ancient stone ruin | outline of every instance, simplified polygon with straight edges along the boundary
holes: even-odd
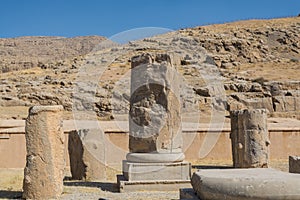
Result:
[[[68,149],[70,160],[70,166],[72,177],[72,179],[79,180],[84,180],[88,181],[101,180],[105,179],[106,174],[105,161],[105,146],[104,133],[99,129],[80,129],[79,131],[75,130],[69,133],[68,144]]]
[[[300,199],[300,183],[299,181],[300,175],[283,172],[268,168],[254,168],[249,169],[218,169],[202,170],[193,174],[191,182],[192,182],[193,188],[197,195],[200,199],[211,200],[229,199],[238,200],[249,200],[264,199],[280,200],[284,199],[289,200],[296,200]]]
[[[231,137],[232,146],[233,166],[236,168],[268,167],[269,159],[269,147],[270,143],[268,135],[267,122],[267,115],[266,110],[260,109],[254,110],[243,110],[231,111],[231,132],[230,139]]]
[[[268,138],[267,119],[266,110],[260,109],[255,110],[239,110],[231,112],[231,133],[233,160],[233,166],[236,168],[248,168],[246,169],[213,169],[201,170],[194,173],[191,180],[193,191],[185,190],[181,190],[181,197],[186,198],[214,200],[225,199],[251,200],[258,199],[284,199],[295,200],[300,199],[300,183],[299,181],[300,175],[283,172],[272,169],[261,169],[268,167],[269,153],[269,147],[270,143]],[[297,157],[290,157],[290,171],[296,171]],[[193,196],[195,191],[196,197]]]
[[[26,121],[26,131],[25,135],[26,139],[27,157],[27,162],[24,170],[23,191],[23,198],[28,199],[54,199],[59,198],[63,190],[63,184],[65,164],[64,155],[64,134],[62,125],[62,116],[63,106],[35,106],[30,108],[28,117]]]
[[[126,159],[123,163],[123,176],[118,176],[118,182],[121,192],[148,189],[167,190],[190,182],[190,164],[184,161],[184,155],[182,151],[182,140],[180,102],[180,82],[175,69],[175,65],[173,65],[171,56],[167,54],[141,54],[132,58],[131,85],[130,111],[129,114],[129,145],[130,153],[128,153]]]

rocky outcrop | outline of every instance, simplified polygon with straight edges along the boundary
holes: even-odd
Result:
[[[10,38],[0,39],[0,72],[4,73],[4,72],[20,70],[36,67],[48,68],[57,66],[61,60],[67,60],[77,56],[84,55],[90,52],[95,48],[97,44],[104,40],[104,37],[96,36],[89,36],[85,37],[76,37],[72,38],[56,37],[26,37]]]
[[[18,72],[16,71],[0,74],[1,91],[0,106],[29,106],[37,104],[63,105],[66,110],[71,110],[73,106],[81,110],[87,109],[96,111],[96,116],[107,119],[114,119],[116,115],[129,114],[129,99],[130,93],[129,89],[130,79],[127,72],[130,70],[133,56],[144,53],[159,52],[163,49],[168,51],[178,48],[176,52],[179,64],[177,70],[184,80],[184,84],[180,90],[182,113],[191,113],[197,110],[208,116],[216,110],[221,112],[224,108],[228,111],[239,109],[267,109],[268,115],[276,117],[294,117],[300,119],[299,96],[300,81],[298,79],[298,70],[300,61],[299,42],[299,18],[286,18],[288,19],[262,20],[237,22],[223,25],[215,25],[185,29],[151,38],[133,42],[123,49],[107,44],[108,48],[93,52],[85,56],[78,56],[60,61],[40,64],[38,68],[34,68]],[[98,78],[85,83],[77,77],[83,67],[94,68],[98,66],[97,70],[103,72]],[[120,56],[114,59],[113,64],[109,63],[109,56],[122,51]],[[74,87],[84,94],[84,98],[74,95]],[[206,56],[200,56],[203,50],[203,46],[206,50]],[[75,41],[69,38],[68,42],[72,41],[78,51]],[[56,38],[55,41],[68,40]],[[14,58],[15,60],[25,60],[21,58]],[[88,52],[89,48],[85,48],[84,52]],[[46,56],[52,61],[52,56]],[[90,38],[93,42],[97,39]],[[219,81],[215,81],[217,76]]]

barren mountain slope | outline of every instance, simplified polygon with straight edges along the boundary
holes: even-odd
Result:
[[[91,51],[96,45],[104,39],[104,37],[96,36],[87,36],[85,37],[76,37],[72,38],[56,37],[26,37],[10,38],[0,39],[0,72],[5,72],[17,70],[27,69],[52,63],[54,66],[57,61],[65,59],[70,59],[75,56],[84,55]]]
[[[158,53],[160,48],[180,43],[182,48],[195,49],[191,55],[180,54],[181,65],[178,69],[188,83],[193,94],[192,99],[186,97],[185,101],[190,101],[198,107],[200,112],[207,113],[217,105],[212,105],[212,95],[200,79],[199,71],[187,57],[197,55],[199,48],[204,47],[211,59],[205,61],[216,64],[222,77],[227,98],[221,101],[227,111],[245,108],[267,108],[271,116],[295,117],[300,119],[300,78],[300,17],[279,19],[243,21],[225,24],[205,26],[180,30],[174,33],[169,33],[149,39],[136,42],[137,46],[133,43],[127,47],[135,50],[118,58],[106,68],[98,83],[98,87],[93,98],[93,108],[99,117],[108,119],[113,117],[117,110],[128,110],[128,100],[129,82],[123,78],[130,68],[130,58],[134,55],[149,52]],[[121,51],[117,48],[111,48],[82,56],[70,53],[69,56],[76,55],[71,59],[65,59],[61,61],[52,61],[56,54],[51,52],[49,56],[45,56],[46,63],[30,69],[2,73],[0,77],[1,86],[0,90],[1,94],[0,105],[2,109],[0,118],[19,118],[24,116],[9,111],[16,106],[26,107],[37,104],[63,104],[67,110],[71,111],[74,97],[72,93],[78,85],[77,75],[82,66],[91,65],[95,66],[108,61],[102,57],[110,52]],[[112,106],[111,100],[115,94],[120,100],[117,107]],[[21,56],[16,55],[13,60],[17,63],[25,63]],[[146,49],[150,44],[155,46],[156,50]],[[0,59],[11,59],[11,56],[1,56]],[[73,48],[78,50],[80,45],[76,46],[74,41]],[[88,88],[82,88],[84,92],[91,92]],[[117,83],[121,90],[116,91]],[[70,52],[76,52],[71,47]],[[37,58],[28,56],[32,60]],[[83,106],[85,102],[81,99]],[[143,44],[145,48],[140,48]],[[19,66],[15,64],[10,66]],[[6,110],[6,114],[2,113]]]

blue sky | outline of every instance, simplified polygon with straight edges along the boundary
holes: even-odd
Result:
[[[37,36],[63,36],[67,37],[91,35],[100,35],[109,37],[120,32],[135,28],[148,27],[158,27],[176,30],[182,28],[190,27],[215,23],[219,23],[247,19],[276,18],[280,17],[297,16],[300,12],[300,0],[118,0],[19,0],[0,0],[0,37]]]

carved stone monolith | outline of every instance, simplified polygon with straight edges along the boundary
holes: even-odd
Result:
[[[63,189],[63,184],[65,164],[64,153],[64,137],[62,116],[63,106],[35,106],[30,108],[28,117],[26,121],[25,133],[27,154],[26,160],[27,158],[26,166],[24,170],[23,191],[23,198],[28,199],[58,199],[62,193]]]
[[[131,92],[129,118],[129,147],[130,153],[127,154],[126,159],[123,163],[123,174],[122,179],[118,176],[118,182],[121,192],[125,191],[148,190],[172,190],[177,189],[185,184],[188,185],[190,181],[190,163],[184,162],[184,155],[182,151],[182,132],[181,115],[180,90],[181,82],[176,70],[175,58],[168,54],[153,54],[146,53],[132,57],[131,62]]]
[[[231,132],[230,136],[232,145],[233,164],[235,168],[267,168],[269,164],[269,147],[270,143],[268,135],[267,122],[267,115],[266,110],[262,109],[256,109],[254,110],[243,110],[231,111]]]
[[[170,56],[166,54],[160,54],[153,56],[149,54],[143,54],[132,58],[131,85],[130,114],[129,126],[130,130],[129,147],[131,153],[149,153],[153,152],[162,153],[181,153],[182,144],[181,125],[181,113],[179,97],[180,97],[180,81],[173,65],[172,65]]]

